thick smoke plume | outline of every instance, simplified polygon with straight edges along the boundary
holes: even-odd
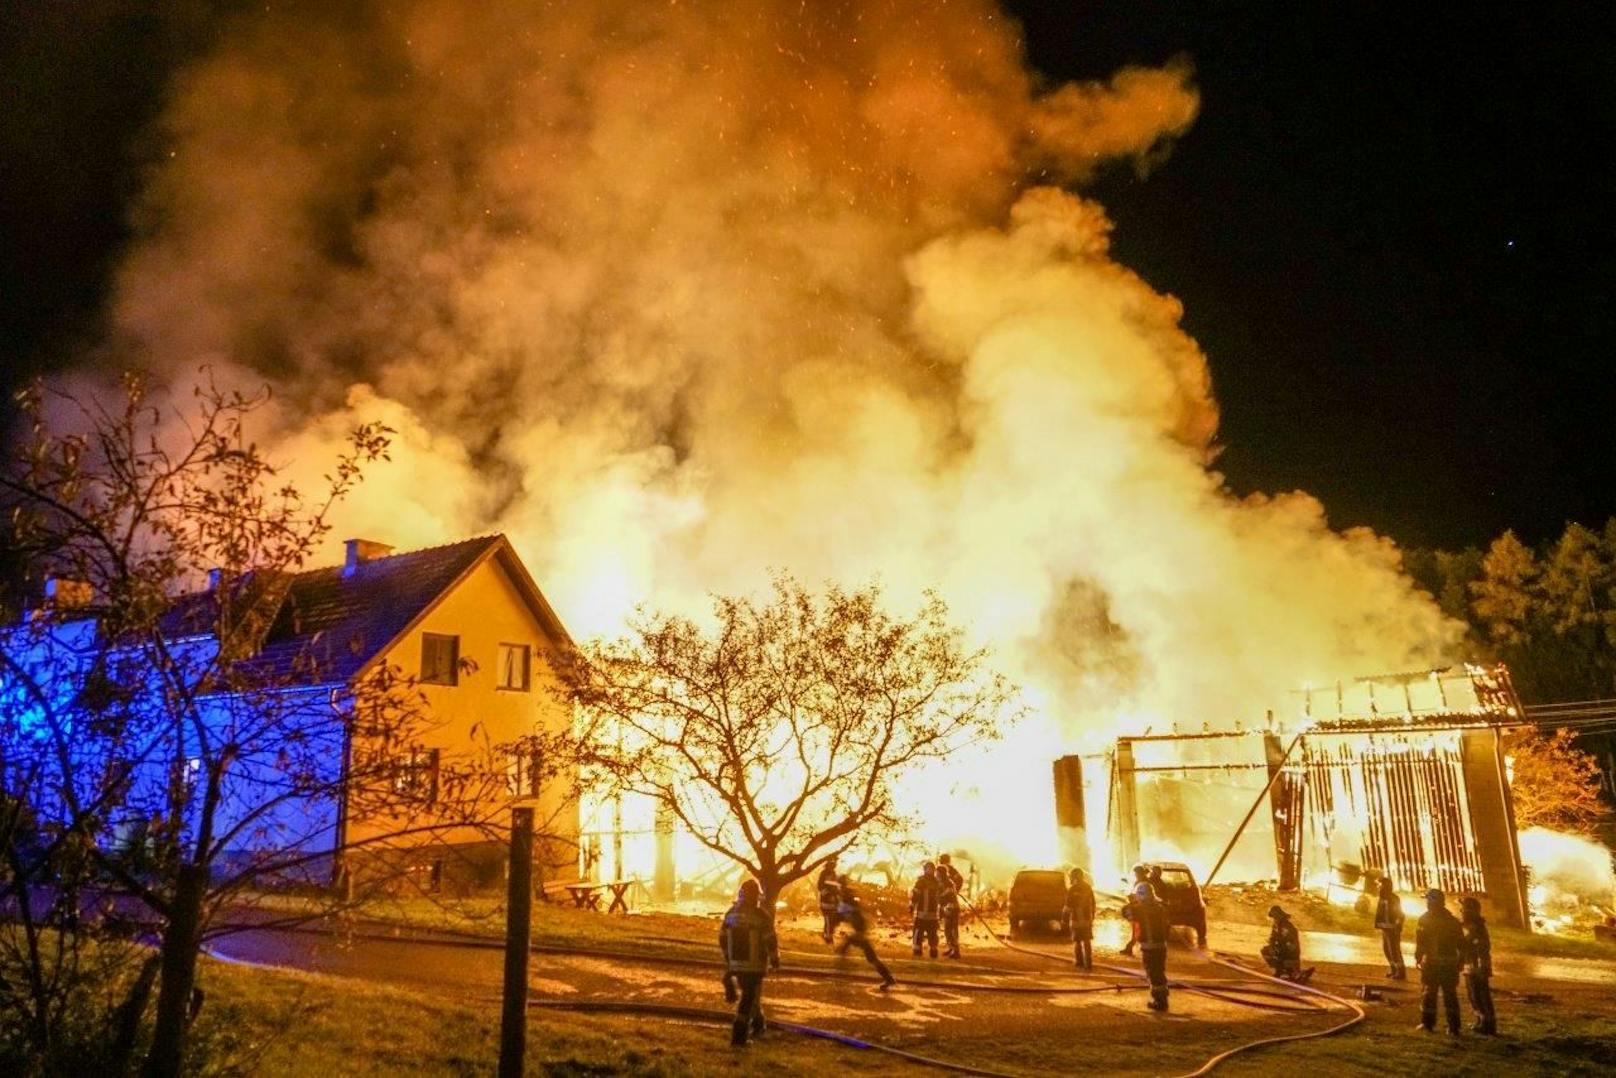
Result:
[[[1441,658],[1452,631],[1400,574],[1396,549],[1370,533],[1334,533],[1305,493],[1237,501],[1212,470],[1217,414],[1205,357],[1179,326],[1180,306],[1110,259],[1104,211],[1073,193],[1098,166],[1154,164],[1199,108],[1187,67],[1125,69],[1104,83],[1049,85],[1027,67],[1016,26],[986,1],[509,4],[406,3],[282,6],[243,19],[216,53],[182,73],[162,123],[168,149],[140,207],[141,237],[122,269],[113,318],[118,349],[181,372],[206,362],[270,380],[280,392],[280,455],[315,462],[353,420],[384,418],[401,431],[396,465],[369,478],[342,529],[412,546],[500,528],[510,533],[575,635],[612,631],[636,603],[690,607],[707,591],[752,590],[777,566],[808,580],[882,578],[898,599],[933,586],[1028,691],[1042,716],[1009,745],[1020,761],[1098,744],[1115,726],[1253,722],[1303,680],[1402,669]]]

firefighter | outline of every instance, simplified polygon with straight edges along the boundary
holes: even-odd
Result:
[[[960,959],[959,925],[960,915],[959,874],[944,860],[948,855],[942,854],[937,867],[937,877],[939,885],[939,906],[943,931],[944,958]]]
[[[1140,926],[1135,905],[1146,894],[1151,892],[1147,869],[1141,864],[1133,867],[1134,882],[1128,899],[1123,908],[1123,915],[1130,921],[1130,939],[1121,950],[1121,954],[1131,957],[1140,938]]]
[[[1306,982],[1315,970],[1311,967],[1304,970],[1301,966],[1301,952],[1299,931],[1282,906],[1272,905],[1267,913],[1273,923],[1268,943],[1261,950],[1262,957],[1273,970],[1275,976],[1300,983]]]
[[[1496,1017],[1490,985],[1492,969],[1489,930],[1482,914],[1480,901],[1475,896],[1462,899],[1461,923],[1465,942],[1463,961],[1468,996],[1476,1017],[1473,1032],[1489,1036],[1496,1034]]]
[[[1457,992],[1460,968],[1465,949],[1464,931],[1460,923],[1446,907],[1444,894],[1439,888],[1426,891],[1427,911],[1417,922],[1415,961],[1421,972],[1422,995],[1420,1028],[1428,1032],[1435,1029],[1437,995],[1441,992],[1449,1034],[1460,1034],[1460,1009]]]
[[[959,937],[959,926],[966,879],[952,863],[951,854],[944,852],[937,857],[939,880],[946,882],[942,919],[946,947],[945,956],[956,959],[960,958]]]
[[[1375,915],[1375,927],[1381,934],[1384,955],[1388,963],[1388,978],[1396,980],[1406,980],[1406,969],[1401,948],[1401,941],[1404,924],[1404,915],[1400,898],[1396,892],[1389,877],[1381,876]]]
[[[1070,873],[1064,912],[1064,917],[1069,926],[1074,946],[1074,963],[1077,968],[1092,972],[1092,944],[1093,924],[1096,912],[1096,901],[1093,889],[1081,868],[1073,868]]]
[[[719,941],[725,964],[723,983],[727,1000],[738,1003],[732,1029],[732,1045],[745,1046],[749,1035],[755,1038],[763,1033],[765,1021],[761,1006],[762,989],[766,969],[778,970],[780,965],[777,938],[772,919],[761,903],[761,888],[755,880],[748,879],[741,884],[736,901],[723,920]]]
[[[1167,1012],[1169,992],[1166,972],[1167,944],[1169,927],[1166,908],[1147,884],[1143,892],[1134,899],[1134,912],[1139,929],[1139,941],[1143,966],[1150,985],[1149,1008],[1159,1012]]]
[[[824,942],[828,945],[833,943],[835,929],[838,922],[838,908],[840,901],[840,884],[836,869],[837,865],[836,856],[832,855],[825,861],[817,879],[818,904],[822,917],[822,934]]]
[[[838,956],[844,955],[850,947],[860,950],[882,979],[879,989],[884,992],[896,982],[889,970],[876,954],[868,938],[868,922],[856,895],[853,891],[850,878],[844,875],[840,880],[838,920],[849,927],[849,933],[837,948]]]
[[[938,930],[941,911],[941,889],[934,862],[926,861],[923,865],[922,874],[912,889],[910,899],[910,911],[913,922],[913,956],[921,956],[923,943],[929,943],[929,954],[932,959],[938,958]]]

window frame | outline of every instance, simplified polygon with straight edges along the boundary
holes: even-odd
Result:
[[[538,749],[525,748],[508,751],[506,755],[506,783],[508,795],[514,799],[537,798],[541,792],[542,754]]]
[[[497,646],[496,679],[496,691],[519,693],[531,692],[533,647],[526,643],[500,642]],[[521,655],[521,673],[520,684],[505,684],[506,667],[505,658],[508,650]]]
[[[441,749],[434,747],[417,746],[406,751],[396,769],[393,780],[393,793],[407,797],[418,797],[424,794],[423,802],[429,806],[438,802],[441,759]]]
[[[460,638],[458,634],[423,632],[421,638],[420,673],[419,681],[423,684],[441,685],[453,687],[458,685],[460,654]],[[448,641],[449,659],[447,670],[442,676],[430,676],[427,664],[429,641]]]

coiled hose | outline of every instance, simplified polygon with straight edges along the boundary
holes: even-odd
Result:
[[[1186,1074],[1181,1078],[1202,1078],[1223,1062],[1237,1054],[1276,1044],[1322,1038],[1346,1031],[1362,1023],[1367,1017],[1365,1010],[1354,1001],[1302,984],[1284,981],[1257,971],[1247,969],[1223,958],[1215,956],[1211,960],[1238,972],[1301,990],[1347,1008],[1353,1015],[1345,1021],[1327,1029],[1265,1038],[1237,1046],[1211,1058],[1197,1070]]]

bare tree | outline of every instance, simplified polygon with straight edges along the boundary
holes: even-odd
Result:
[[[628,637],[590,649],[577,682],[592,764],[622,789],[649,797],[702,843],[756,876],[770,898],[844,849],[865,829],[899,830],[908,822],[896,783],[918,766],[995,737],[1016,716],[1008,683],[985,669],[985,652],[966,648],[936,595],[911,618],[885,612],[878,587],[847,592],[833,587],[817,598],[788,576],[781,576],[765,605],[742,598],[715,598],[710,629],[680,617],[641,612]]]
[[[33,430],[0,480],[14,538],[28,563],[59,582],[46,603],[6,633],[0,653],[1,840],[5,841],[0,890],[18,928],[0,943],[0,1001],[31,1034],[37,1056],[48,1060],[62,1010],[86,955],[112,956],[105,941],[120,930],[157,938],[158,949],[119,951],[138,960],[110,1014],[101,1063],[123,1070],[140,1040],[149,1039],[143,1073],[175,1076],[183,1067],[187,1032],[198,1006],[197,957],[206,940],[233,927],[230,914],[265,884],[318,879],[335,858],[410,846],[454,829],[497,826],[512,750],[557,767],[562,754],[533,745],[490,745],[420,767],[433,718],[412,678],[381,664],[361,682],[333,689],[315,650],[270,655],[258,647],[282,607],[289,581],[328,534],[330,509],[359,481],[363,467],[387,457],[388,429],[358,426],[313,498],[286,483],[248,437],[248,419],[266,400],[202,384],[183,402],[130,375],[118,408],[35,388],[20,398]],[[344,813],[380,822],[363,844],[342,843]]]

